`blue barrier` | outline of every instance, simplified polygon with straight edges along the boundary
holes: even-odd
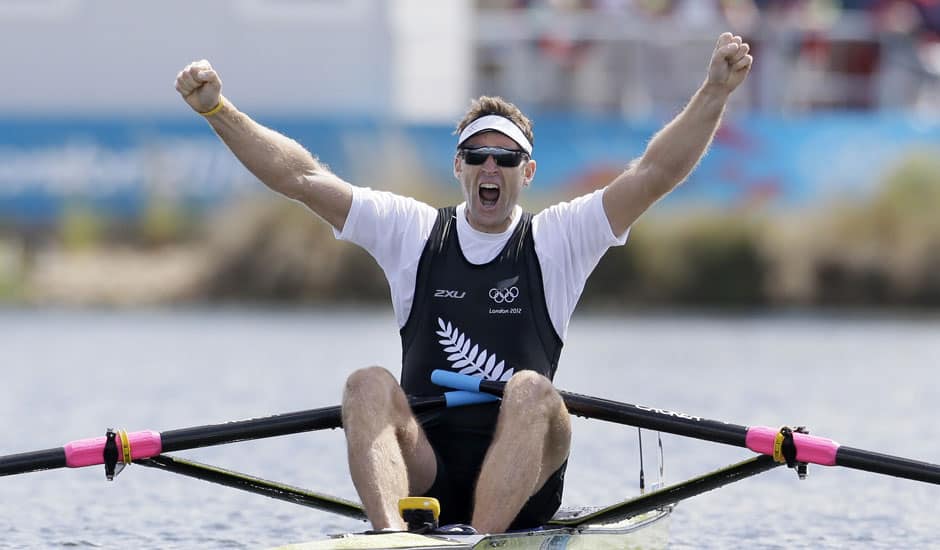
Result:
[[[0,218],[41,224],[55,219],[67,205],[80,203],[116,216],[136,216],[153,195],[167,196],[197,208],[210,208],[234,196],[255,193],[262,189],[200,119],[0,119]],[[796,207],[829,195],[866,193],[880,182],[884,174],[908,155],[921,150],[940,154],[940,123],[895,113],[891,114],[820,114],[799,118],[761,116],[727,117],[710,151],[688,181],[666,200],[670,206],[695,202],[729,207],[755,202]],[[341,176],[357,184],[390,189],[409,182],[373,181],[389,162],[423,172],[424,178],[452,186],[453,127],[441,125],[400,126],[373,120],[337,120],[258,117],[260,121],[292,137],[311,150]],[[538,162],[536,187],[569,196],[604,184],[640,154],[662,121],[628,122],[619,119],[561,115],[535,115],[535,157]]]

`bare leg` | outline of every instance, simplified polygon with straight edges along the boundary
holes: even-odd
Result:
[[[391,373],[381,367],[371,367],[356,371],[347,379],[342,406],[350,472],[360,498],[374,529],[405,529],[405,525],[398,512],[398,500],[411,494],[419,494],[429,489],[436,475],[436,460],[432,449],[411,411],[404,393]]]
[[[483,464],[475,493],[475,505],[472,524],[480,533],[497,533],[505,531],[526,502],[566,460],[570,447],[571,430],[569,415],[563,401],[548,379],[531,371],[520,371],[508,382],[500,409],[495,436]]]

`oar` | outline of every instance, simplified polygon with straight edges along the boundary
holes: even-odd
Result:
[[[781,445],[790,442],[795,449],[795,461],[830,466],[840,466],[940,485],[940,465],[844,446],[830,439],[797,432],[781,437],[781,430],[768,427],[756,426],[748,427],[667,410],[620,402],[561,391],[561,395],[570,412],[582,416],[746,448],[781,460]],[[503,393],[505,383],[483,380],[479,378],[448,371],[437,370],[432,373],[432,382],[441,386],[462,390],[483,392],[499,396]]]
[[[671,505],[715,489],[759,474],[781,465],[768,456],[760,455],[743,461],[678,483],[648,492],[582,515],[560,517],[557,515],[550,520],[548,524],[575,527],[590,524],[604,524],[621,521],[661,507]]]
[[[154,468],[270,497],[276,499],[298,504],[360,520],[368,520],[361,504],[334,496],[328,495],[222,468],[168,455],[159,455],[149,458],[136,460],[135,463]]]
[[[341,406],[328,407],[217,424],[178,429],[161,432],[146,430],[122,434],[116,446],[116,456],[111,459],[125,463],[125,448],[132,460],[152,457],[162,453],[318,430],[337,428],[341,427]],[[80,467],[105,464],[105,454],[108,447],[108,436],[101,436],[71,442],[59,447],[4,456],[0,456],[0,476],[66,467]],[[439,396],[411,398],[410,405],[416,413],[442,408],[492,401],[494,397],[473,392],[455,391]]]

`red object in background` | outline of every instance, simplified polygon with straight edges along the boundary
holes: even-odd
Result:
[[[541,53],[561,66],[568,67],[573,67],[577,66],[591,47],[590,42],[579,40],[572,40],[556,36],[548,35],[544,35],[538,38],[537,44],[538,48]]]
[[[752,151],[757,148],[756,137],[747,133],[743,130],[733,124],[723,123],[717,130],[715,134],[714,141],[721,144],[740,151]]]

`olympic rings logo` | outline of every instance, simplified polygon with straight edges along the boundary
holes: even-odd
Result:
[[[519,289],[515,286],[503,289],[499,288],[491,288],[489,291],[489,296],[496,304],[507,303],[512,303],[519,295]]]

